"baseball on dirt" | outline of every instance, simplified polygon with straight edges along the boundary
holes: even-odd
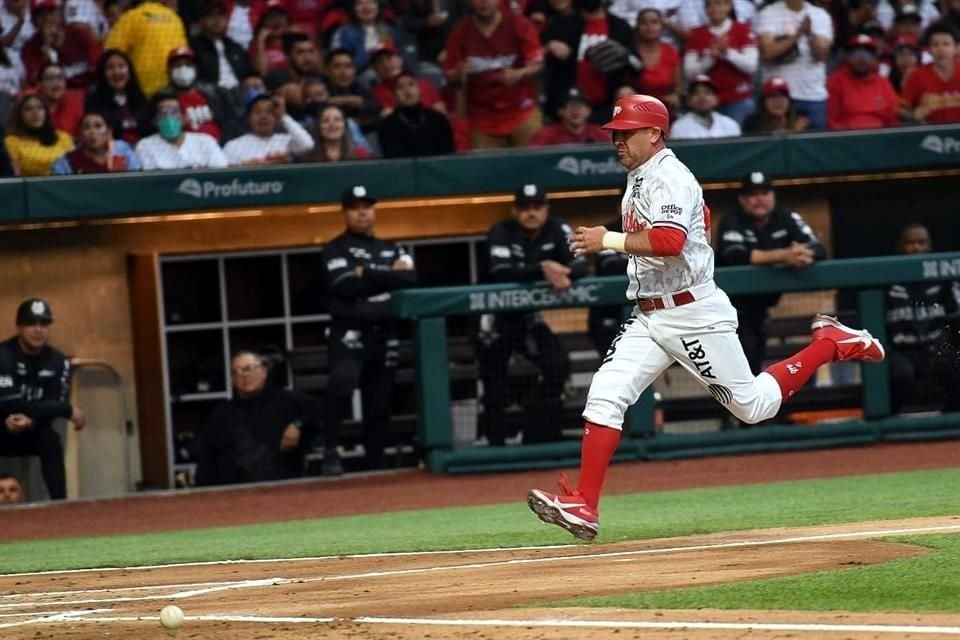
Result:
[[[175,630],[180,628],[184,621],[184,615],[182,611],[178,606],[172,605],[166,605],[160,612],[160,621],[162,626],[169,630]]]

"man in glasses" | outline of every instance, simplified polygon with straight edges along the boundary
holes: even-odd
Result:
[[[184,127],[184,118],[180,102],[175,94],[166,89],[157,93],[152,100],[153,114],[152,122],[158,132],[143,139],[137,144],[136,151],[142,162],[143,170],[207,168],[225,168],[228,164],[227,159],[216,140],[208,134],[186,131]]]
[[[216,407],[199,435],[197,454],[197,485],[212,485],[281,480],[303,476],[305,455],[316,432],[319,416],[319,401],[304,393],[285,389],[269,382],[270,363],[259,354],[249,351],[239,351],[231,360],[233,396]]]
[[[87,422],[83,412],[69,402],[71,370],[69,359],[60,351],[49,345],[50,326],[53,321],[51,308],[44,299],[30,298],[21,303],[16,312],[17,335],[0,344],[0,417],[3,421],[0,431],[0,456],[36,456],[40,458],[42,474],[51,500],[66,499],[66,484],[62,442],[52,425],[54,418],[70,419],[78,430]]]

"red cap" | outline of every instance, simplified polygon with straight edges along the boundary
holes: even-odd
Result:
[[[617,101],[613,109],[613,118],[601,128],[603,129],[618,130],[631,130],[655,127],[660,129],[665,136],[669,131],[669,112],[663,103],[655,97],[639,94],[635,94],[621,98]]]
[[[188,58],[192,60],[195,59],[195,52],[189,47],[182,46],[173,49],[169,52],[167,60],[168,65],[178,58]]]
[[[32,0],[30,7],[31,9],[31,13],[41,12],[47,10],[58,10],[61,6],[59,0]]]
[[[848,49],[861,48],[867,48],[877,52],[878,47],[875,39],[866,34],[858,34],[851,37],[848,43]]]
[[[763,82],[762,91],[764,97],[776,94],[777,93],[786,93],[789,97],[789,85],[783,78],[777,77],[772,77]]]
[[[379,56],[385,54],[397,54],[398,52],[397,48],[391,44],[383,44],[378,47],[371,52],[370,53],[370,58],[371,60],[375,59]]]
[[[706,85],[712,88],[714,92],[718,91],[716,85],[710,77],[709,75],[703,74],[698,74],[692,79],[690,81],[688,85],[688,93],[692,91],[695,86],[700,85]]]

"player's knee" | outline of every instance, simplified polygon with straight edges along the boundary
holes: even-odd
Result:
[[[728,407],[732,414],[742,422],[748,424],[756,424],[773,417],[764,412],[760,402],[757,402],[746,405],[736,405]]]

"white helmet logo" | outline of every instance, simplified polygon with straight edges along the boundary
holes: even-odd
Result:
[[[46,309],[44,302],[38,300],[32,302],[30,309],[33,315],[45,315]]]
[[[614,117],[618,115],[622,110],[622,107],[618,104],[614,106],[613,111],[613,115]]]

